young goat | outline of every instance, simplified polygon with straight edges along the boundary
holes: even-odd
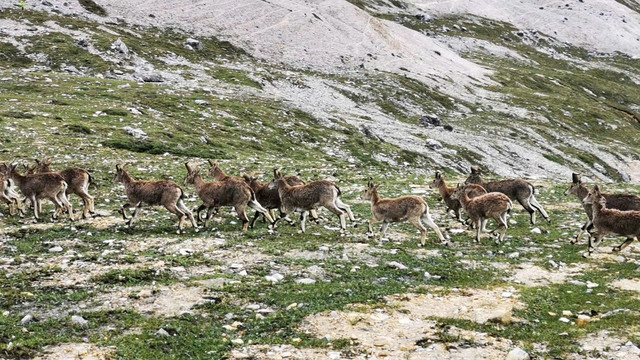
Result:
[[[82,216],[86,219],[89,215],[95,213],[94,201],[94,197],[89,194],[88,191],[89,186],[93,179],[87,170],[79,168],[69,168],[61,171],[53,172],[50,167],[51,161],[48,157],[41,160],[35,160],[37,164],[35,171],[37,173],[54,173],[58,174],[67,182],[68,186],[66,191],[66,195],[75,194],[81,198],[83,202],[83,209]]]
[[[205,221],[205,227],[207,227],[214,207],[225,206],[233,206],[237,214],[243,225],[242,231],[247,231],[249,222],[246,212],[246,207],[248,206],[264,216],[272,224],[275,222],[269,213],[256,199],[256,195],[244,181],[236,181],[232,178],[228,177],[223,181],[205,182],[200,174],[200,171],[197,166],[193,166],[189,163],[185,163],[188,173],[185,179],[185,184],[193,184],[199,196],[204,202],[197,210],[197,216],[200,220],[200,212],[205,209],[207,210]]]
[[[486,226],[487,219],[493,219],[497,221],[499,226],[496,230],[500,230],[497,243],[501,242],[504,238],[508,227],[507,222],[507,216],[513,208],[513,204],[509,197],[504,194],[497,192],[491,192],[471,199],[462,185],[458,185],[451,197],[460,201],[465,211],[469,216],[471,220],[475,225],[477,230],[475,242],[479,242],[481,233]]]
[[[535,189],[533,185],[525,180],[519,179],[502,180],[489,182],[484,182],[481,176],[483,172],[480,168],[472,167],[470,176],[466,179],[465,184],[476,184],[481,185],[488,193],[497,192],[505,194],[512,200],[517,200],[525,209],[530,215],[531,224],[535,224],[536,218],[536,211],[541,213],[545,220],[550,222],[550,218],[544,209],[537,201],[535,197]]]
[[[245,181],[251,188],[255,192],[258,202],[269,211],[273,219],[277,222],[283,219],[293,222],[288,217],[281,212],[280,217],[276,220],[275,210],[281,208],[281,201],[277,188],[270,189],[268,184],[263,184],[256,178],[256,174],[254,173],[249,175],[243,174]],[[306,183],[297,176],[284,176],[285,180],[290,186],[305,185]],[[255,222],[261,214],[260,212],[256,212],[249,226],[253,228]],[[316,210],[311,210],[311,216],[314,221],[318,221],[318,216]],[[274,180],[280,170],[281,169],[274,169]]]
[[[192,213],[183,203],[184,193],[180,186],[174,182],[165,180],[161,181],[137,181],[132,178],[122,166],[118,164],[116,167],[116,172],[113,181],[117,183],[123,183],[128,201],[121,209],[124,220],[127,220],[126,210],[135,207],[135,210],[128,222],[128,226],[131,228],[136,217],[142,208],[143,204],[154,206],[162,205],[169,211],[179,217],[179,231],[183,233],[183,225],[187,215],[193,227],[198,228]]]
[[[24,211],[23,207],[22,202],[19,195],[12,189],[12,185],[11,180],[0,174],[0,200],[8,205],[10,215],[15,215],[17,210],[20,216],[24,215]]]
[[[444,176],[437,170],[433,181],[430,186],[432,188],[437,188],[441,196],[447,207],[447,213],[453,211],[457,220],[461,222],[465,222],[462,218],[462,204],[456,199],[452,199],[451,194],[455,191],[455,187],[448,188]],[[471,184],[464,187],[470,198],[476,197],[488,193],[482,186],[475,184]]]
[[[385,234],[390,223],[407,220],[421,232],[421,246],[425,246],[427,230],[423,224],[423,221],[428,226],[435,231],[440,241],[444,244],[448,244],[442,234],[438,227],[433,221],[430,215],[428,205],[423,198],[416,196],[406,196],[390,199],[381,199],[377,191],[379,186],[369,182],[366,187],[362,198],[371,201],[371,209],[373,217],[369,221],[369,232],[373,233],[372,224],[382,222],[383,224],[380,230],[382,236]]]
[[[338,216],[340,220],[340,225],[342,230],[346,230],[346,226],[345,211],[348,215],[350,220],[354,223],[355,219],[351,211],[350,207],[342,202],[339,197],[341,192],[335,183],[325,180],[315,181],[305,185],[292,186],[288,184],[284,176],[277,170],[275,180],[270,183],[269,189],[277,189],[281,200],[281,204],[280,211],[285,215],[291,212],[297,211],[302,212],[301,225],[301,229],[303,233],[306,231],[306,220],[309,212],[316,209],[320,206],[324,207]]]
[[[592,205],[583,202],[589,191],[583,183],[580,174],[572,173],[572,184],[564,193],[566,196],[572,194],[578,197],[588,217],[587,221],[578,234],[571,242],[571,244],[576,244],[585,233],[589,236],[591,236],[589,232],[593,227],[592,217],[593,215]],[[605,198],[607,209],[615,209],[623,211],[636,210],[640,211],[640,197],[632,195],[618,194],[606,194],[602,193],[601,195]]]
[[[640,211],[633,210],[631,211],[624,211],[607,208],[607,198],[602,194],[597,184],[586,196],[583,200],[584,204],[591,205],[592,209],[592,221],[596,230],[595,241],[592,241],[592,237],[589,237],[589,241],[588,250],[585,256],[590,256],[602,240],[605,235],[612,233],[622,236],[626,236],[626,240],[620,245],[613,248],[613,251],[620,251],[625,248],[640,236]]]
[[[55,205],[56,209],[53,215],[53,219],[57,219],[59,215],[62,211],[67,210],[71,221],[73,217],[72,207],[65,195],[67,184],[60,175],[53,173],[48,173],[28,175],[22,175],[16,170],[17,164],[11,164],[7,166],[3,164],[2,168],[5,178],[11,179],[31,203],[34,210],[34,218],[39,221],[39,213],[41,213],[41,200],[44,198],[50,199]]]

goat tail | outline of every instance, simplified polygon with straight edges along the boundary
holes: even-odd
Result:
[[[92,186],[96,189],[98,188],[97,183],[96,183],[94,178],[89,171],[86,171],[88,176],[88,186]]]
[[[258,202],[257,201],[256,195],[253,189],[249,188],[251,196],[251,200],[254,201]]]
[[[337,185],[334,184],[334,186],[337,191],[337,195],[338,197],[341,196],[342,193],[340,189]]]
[[[514,206],[514,205],[511,199],[509,199],[509,205],[507,210],[507,214],[511,215],[510,214],[511,212]]]

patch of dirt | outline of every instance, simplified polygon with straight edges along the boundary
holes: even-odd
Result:
[[[585,270],[588,266],[585,264],[581,264],[574,266],[568,266],[560,267],[554,270],[547,270],[530,263],[523,263],[518,265],[518,268],[508,280],[520,283],[521,284],[534,287],[562,283],[571,277],[579,274]]]
[[[640,293],[640,280],[638,279],[619,279],[610,284],[613,286],[620,289],[630,291],[634,291]]]
[[[466,319],[482,323],[495,319],[502,321],[513,321],[511,314],[514,308],[520,305],[515,298],[503,298],[500,291],[477,290],[472,294],[452,294],[444,296],[406,294],[387,297],[387,301],[391,307],[382,309],[360,308],[356,311],[319,313],[306,318],[302,326],[304,331],[330,339],[342,338],[354,340],[358,345],[349,351],[393,359],[487,359],[504,358],[512,346],[511,341],[494,338],[486,334],[452,328],[446,330],[448,340],[452,337],[456,338],[455,343],[441,343],[437,321],[428,318],[436,317]]]
[[[122,219],[117,217],[111,216],[107,216],[105,217],[97,217],[78,221],[79,224],[88,224],[92,226],[97,229],[102,230],[115,226],[123,221]]]
[[[503,297],[503,293],[509,292],[503,289],[486,290],[478,289],[468,289],[461,292],[441,296],[433,294],[405,294],[386,297],[387,303],[393,307],[400,308],[407,313],[412,314],[412,318],[419,317],[431,317],[465,319],[482,324],[488,321],[501,321],[505,322],[518,321],[511,316],[514,309],[523,305],[517,300],[518,296],[514,294],[510,297]]]
[[[232,359],[274,360],[279,360],[283,359],[292,360],[304,360],[311,359],[318,360],[341,359],[342,357],[340,352],[328,350],[303,348],[296,348],[291,345],[267,346],[269,345],[253,345],[251,346],[236,350],[232,350],[231,355]],[[364,359],[356,357],[355,359]]]
[[[174,284],[169,286],[150,286],[118,287],[111,291],[101,294],[90,300],[93,303],[102,304],[90,310],[103,310],[132,309],[139,313],[156,316],[163,316],[168,317],[177,316],[184,313],[191,312],[192,307],[206,301],[204,288],[193,286],[187,286],[183,284]]]
[[[607,330],[603,330],[596,334],[591,334],[585,338],[579,341],[582,351],[580,354],[571,354],[568,359],[573,360],[617,359],[618,360],[636,360],[640,358],[640,348],[625,339],[616,336]]]
[[[115,347],[111,348],[99,347],[95,345],[87,343],[68,343],[52,346],[48,346],[44,348],[44,353],[33,360],[74,360],[78,359],[87,360],[102,360],[113,359],[113,354]]]
[[[184,252],[193,253],[205,253],[212,252],[225,245],[226,241],[223,239],[218,239],[204,238],[200,237],[198,238],[193,238],[180,242],[169,244],[164,250],[165,253],[178,254],[183,254]],[[172,240],[175,242],[175,238]]]

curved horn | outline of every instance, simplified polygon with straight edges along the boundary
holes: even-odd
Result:
[[[577,173],[572,173],[572,181],[573,183],[577,183],[581,182],[581,175]]]

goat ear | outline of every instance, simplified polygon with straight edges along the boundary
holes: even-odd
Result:
[[[188,162],[185,162],[185,166],[188,172],[191,172],[192,170],[192,169]]]
[[[441,178],[441,174],[440,171],[436,171],[435,176],[436,179],[440,179]]]
[[[598,193],[600,192],[600,188],[599,185],[595,185],[593,189],[594,191]]]
[[[210,159],[208,159],[208,162],[211,167],[217,166],[215,165],[217,164]]]
[[[242,178],[243,176],[244,180],[248,182],[251,181],[252,177],[249,175],[245,173],[243,175],[242,173]]]

